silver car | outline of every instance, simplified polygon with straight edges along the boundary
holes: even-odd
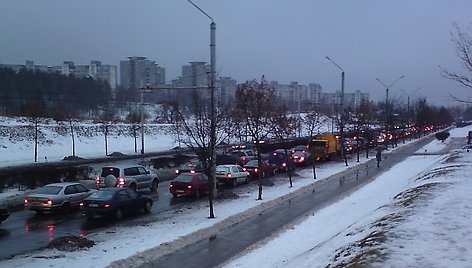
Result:
[[[148,188],[151,192],[155,192],[158,188],[159,180],[158,176],[145,169],[144,166],[136,165],[128,165],[126,166],[109,166],[103,167],[100,176],[96,179],[96,183],[98,188],[114,187],[127,187],[136,191]]]
[[[61,183],[53,183],[37,189],[25,197],[24,202],[25,209],[36,211],[38,213],[49,212],[53,212],[57,211],[66,213],[75,208],[79,208],[81,202],[95,191],[87,188],[81,184],[76,182],[63,182]]]

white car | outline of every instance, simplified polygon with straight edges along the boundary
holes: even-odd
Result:
[[[235,186],[240,183],[248,183],[249,177],[249,173],[245,171],[244,170],[241,166],[237,165],[218,165],[216,168],[216,177],[217,181],[222,183],[229,184],[233,186]]]

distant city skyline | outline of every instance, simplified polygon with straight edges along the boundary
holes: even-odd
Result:
[[[441,76],[439,66],[456,71],[463,71],[450,36],[453,21],[463,28],[470,26],[472,2],[464,0],[443,1],[439,0],[357,1],[328,1],[306,0],[284,1],[229,1],[193,0],[216,22],[216,69],[219,76],[232,77],[239,83],[265,76],[268,81],[277,81],[282,84],[296,82],[300,84],[319,83],[325,92],[335,92],[341,88],[340,70],[324,57],[329,57],[345,70],[346,76],[345,90],[350,93],[358,90],[369,93],[373,101],[385,100],[385,89],[376,79],[387,85],[391,84],[401,76],[406,76],[391,88],[389,94],[392,99],[406,99],[406,94],[411,94],[412,99],[425,96],[429,103],[436,105],[454,105],[447,95],[451,94],[464,98],[472,95],[465,89]],[[54,0],[32,1],[2,0],[0,4],[0,64],[24,63],[27,59],[39,64],[53,65],[69,60],[83,65],[93,60],[119,66],[119,62],[131,56],[144,56],[166,69],[166,80],[170,81],[180,75],[182,66],[196,61],[209,62],[209,20],[185,0],[165,1],[98,1],[86,0],[78,2],[69,0],[61,1]]]

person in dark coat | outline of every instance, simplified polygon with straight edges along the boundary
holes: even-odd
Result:
[[[377,162],[377,167],[381,166],[380,165],[380,163],[382,159],[381,152],[381,148],[377,148],[376,158]]]

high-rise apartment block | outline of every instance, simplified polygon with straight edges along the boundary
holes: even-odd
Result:
[[[120,78],[121,86],[128,89],[137,89],[149,86],[153,87],[165,84],[165,69],[159,66],[153,61],[148,60],[146,57],[138,57],[134,56],[132,57],[128,57],[128,60],[120,61]]]

